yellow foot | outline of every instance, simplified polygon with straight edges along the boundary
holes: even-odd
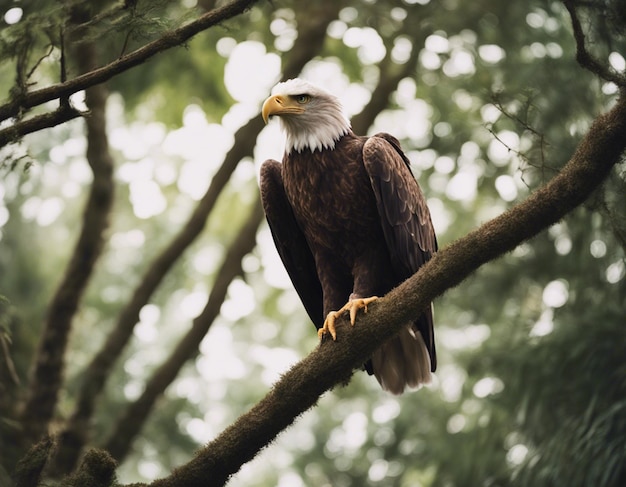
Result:
[[[352,326],[355,324],[356,316],[359,309],[363,308],[365,313],[367,312],[367,308],[370,303],[378,299],[377,295],[366,298],[360,298],[349,300],[342,308],[337,311],[332,311],[328,313],[322,328],[318,330],[318,336],[321,340],[324,335],[327,331],[331,335],[333,340],[336,340],[336,333],[335,320],[340,316],[349,310],[350,316],[350,321]]]

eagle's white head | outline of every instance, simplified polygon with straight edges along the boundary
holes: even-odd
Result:
[[[262,109],[262,115],[266,124],[272,115],[280,116],[283,128],[286,133],[286,151],[290,154],[293,150],[300,152],[306,149],[314,150],[333,149],[337,141],[350,130],[350,123],[338,99],[322,89],[304,80],[296,78],[278,84],[271,90],[271,95],[264,103]]]

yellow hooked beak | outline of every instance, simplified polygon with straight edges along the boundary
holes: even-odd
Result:
[[[270,116],[275,115],[299,114],[304,112],[305,110],[294,98],[283,95],[273,95],[266,99],[262,107],[262,116],[265,123],[268,123]]]

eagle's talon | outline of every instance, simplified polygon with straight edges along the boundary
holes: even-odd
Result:
[[[327,316],[325,320],[322,328],[318,330],[318,336],[321,341],[326,332],[330,333],[330,334],[334,342],[336,339],[336,330],[335,323],[336,317],[341,313],[339,312],[331,311]]]
[[[338,316],[342,315],[344,313],[349,311],[351,325],[354,326],[356,320],[356,316],[359,309],[363,308],[365,313],[367,313],[369,304],[378,299],[377,295],[372,297],[364,298],[351,299],[341,308],[337,311],[332,311],[328,313],[322,328],[318,330],[318,338],[321,340],[326,332],[331,334],[333,341],[336,341],[336,331],[335,322]]]
[[[367,313],[369,304],[378,299],[377,295],[371,297],[354,299],[349,301],[342,309],[350,309],[350,321],[352,326],[354,326],[356,318],[357,313],[360,308],[364,308],[364,313]]]

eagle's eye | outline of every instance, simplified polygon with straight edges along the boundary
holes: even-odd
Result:
[[[300,104],[304,104],[309,102],[311,97],[310,96],[310,95],[305,94],[301,94],[295,96],[296,101]]]

